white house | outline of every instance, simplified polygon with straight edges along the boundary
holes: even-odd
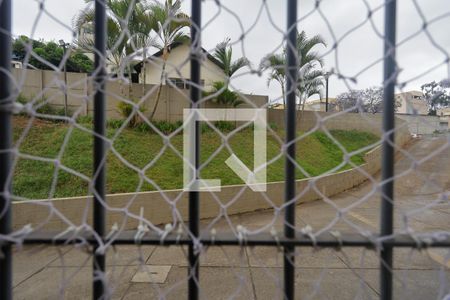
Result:
[[[395,95],[395,99],[399,104],[397,111],[397,113],[402,114],[411,114],[428,115],[428,108],[426,102],[425,102],[423,93],[419,91],[410,91],[408,92],[399,93]]]
[[[11,65],[12,68],[21,69],[23,68],[22,62],[20,60],[16,55],[12,54]]]
[[[175,43],[170,45],[169,54],[166,62],[165,73],[163,77],[163,84],[167,85],[169,80],[176,86],[181,89],[189,89],[190,73],[190,42],[185,43]],[[163,51],[158,51],[146,60],[144,67],[142,62],[135,66],[136,71],[139,73],[139,82],[149,84],[160,84],[161,72],[162,74],[163,61],[162,57]],[[206,89],[210,88],[215,81],[225,81],[226,77],[223,71],[219,66],[219,62],[210,54],[206,50],[202,48],[203,56],[204,58],[201,64],[201,83]]]

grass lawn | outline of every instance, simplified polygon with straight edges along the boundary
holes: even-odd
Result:
[[[52,159],[59,157],[63,165],[91,178],[92,168],[92,135],[76,128],[70,131],[68,125],[40,120],[34,120],[31,129],[19,147],[21,153]],[[145,174],[162,189],[174,189],[182,187],[183,177],[183,168],[182,159],[170,148],[164,145],[163,139],[157,134],[130,129],[126,129],[113,141],[113,146],[121,156],[131,164],[141,169],[147,166]],[[56,169],[53,163],[21,158],[15,167],[13,193],[18,196],[35,199],[48,198],[51,191],[52,182],[57,178],[53,197],[63,197],[84,195],[88,194],[88,185],[86,181],[61,169]],[[323,132],[315,132],[297,142],[297,161],[310,176],[320,175],[343,162],[343,153],[335,143]],[[224,162],[232,153],[225,147],[219,149],[223,144],[221,137],[215,131],[209,130],[201,134],[201,158],[203,162],[215,153],[214,157],[201,172],[203,178],[221,179],[222,185],[239,184],[243,183]],[[109,151],[107,163],[107,193],[115,193],[156,190],[155,186],[141,179],[138,173],[126,165]],[[227,139],[231,149],[249,168],[253,170],[253,131],[248,127]],[[354,151],[376,142],[379,138],[371,133],[352,131],[331,130],[331,134],[348,151]],[[269,182],[284,180],[284,157],[279,157],[267,167],[267,178]],[[268,133],[267,146],[267,162],[278,156],[281,150],[281,144],[276,137]],[[14,117],[14,134],[15,142],[21,135],[29,120],[24,117]],[[180,134],[173,137],[170,142],[182,154],[183,136]],[[362,165],[364,153],[360,153],[351,157],[352,162]],[[117,129],[108,128],[108,136],[112,137]],[[283,131],[277,130],[278,139],[283,139]],[[296,178],[303,178],[306,176],[299,171]],[[66,147],[62,148],[65,139],[69,139]],[[82,126],[90,127],[89,123]]]

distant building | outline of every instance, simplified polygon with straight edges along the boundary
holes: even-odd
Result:
[[[326,100],[324,99],[317,99],[313,100],[307,100],[305,104],[304,110],[307,111],[320,111],[325,112],[326,110]],[[335,104],[336,102],[336,98],[329,98],[329,111],[337,111],[336,108]],[[284,107],[283,103],[275,103],[271,105],[272,110],[273,109],[284,109]],[[296,108],[299,110],[303,109],[302,108],[302,106]],[[298,107],[298,102],[297,105]]]
[[[305,106],[305,110],[312,111],[320,111],[325,112],[326,110],[326,99],[318,99],[314,100],[306,101]],[[336,104],[336,98],[329,98],[328,101],[328,111],[336,111],[336,107],[335,102]]]
[[[284,104],[280,103],[273,103],[272,105],[271,103],[269,107],[272,109],[284,109]]]
[[[22,69],[23,65],[22,66],[22,62],[15,60],[11,60],[11,67],[17,69]]]
[[[396,113],[401,114],[411,114],[428,115],[428,108],[422,92],[418,91],[410,91],[408,92],[400,93],[395,95],[395,99],[399,106]],[[307,101],[305,105],[305,110],[314,111],[325,111],[326,102],[325,99],[317,99],[315,100]],[[328,111],[340,111],[336,105],[336,98],[329,98],[329,102]]]
[[[19,58],[15,55],[13,53],[11,61],[11,67],[17,69],[22,69],[23,67],[23,65]]]
[[[447,123],[447,128],[450,132],[450,107],[445,108],[439,109],[437,111],[437,115],[440,119],[441,124]]]
[[[450,107],[445,108],[439,109],[438,108],[436,115],[440,117],[445,117],[449,118],[450,116]]]
[[[165,78],[163,78],[163,85],[168,84],[167,80],[170,80],[173,85],[180,89],[189,89],[190,69],[190,46],[189,41],[185,43],[173,43],[170,47],[169,54],[166,62],[165,71]],[[146,84],[160,84],[161,75],[163,63],[162,56],[164,51],[158,51],[145,61],[145,77],[143,62],[139,63],[134,67],[139,74],[139,82],[144,84],[144,76]],[[211,88],[214,81],[225,81],[226,77],[223,71],[219,66],[219,62],[210,54],[204,49],[202,49],[205,58],[201,64],[201,84],[207,88]]]
[[[425,101],[423,93],[419,91],[410,91],[408,92],[399,93],[395,95],[395,100],[399,103],[399,107],[397,109],[397,114],[409,114],[428,115],[428,109],[426,101]]]

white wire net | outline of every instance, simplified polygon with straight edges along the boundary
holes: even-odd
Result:
[[[202,49],[191,47],[189,35],[190,2],[106,0],[108,20],[106,102],[107,127],[106,198],[102,202],[107,212],[108,243],[101,245],[107,256],[106,273],[92,276],[92,248],[82,237],[90,233],[96,235],[92,228],[93,182],[92,159],[94,131],[92,121],[95,70],[81,54],[93,58],[93,2],[80,3],[70,19],[60,18],[61,4],[48,1],[31,2],[36,15],[28,32],[9,33],[14,40],[13,55],[18,67],[11,70],[15,99],[13,167],[10,177],[14,233],[0,238],[14,242],[14,295],[19,299],[42,298],[85,298],[91,296],[92,280],[103,280],[107,288],[106,298],[184,298],[187,294],[188,267],[186,246],[113,246],[111,241],[122,232],[136,230],[136,243],[148,233],[158,233],[162,242],[168,234],[190,235],[187,223],[188,192],[183,190],[183,110],[191,105],[190,90],[194,85],[201,89],[200,108],[267,108],[267,163],[258,167],[267,169],[267,192],[255,192],[225,164],[229,155],[236,155],[251,171],[254,157],[252,122],[208,121],[201,124],[201,178],[221,179],[221,192],[200,192],[201,231],[220,237],[220,233],[232,233],[241,241],[263,233],[270,233],[275,240],[283,235],[285,205],[284,201],[285,123],[284,114],[286,29],[285,3],[275,1],[203,1]],[[378,235],[380,225],[381,145],[387,136],[381,125],[382,116],[383,22],[385,5],[383,1],[356,0],[343,3],[334,1],[303,1],[299,3],[298,36],[299,74],[297,94],[296,183],[296,231],[314,240],[328,232],[338,239],[347,234],[358,233],[363,238]],[[398,0],[396,58],[396,143],[394,219],[394,235],[409,234],[421,245],[449,235],[449,171],[450,159],[448,127],[450,63],[449,54],[450,45],[445,29],[450,19],[450,11],[445,1]],[[208,247],[197,241],[196,248],[200,255],[200,295],[204,298],[270,299],[283,297],[283,253],[279,247]],[[336,248],[296,248],[296,296],[303,298],[376,298],[379,294],[379,249]],[[446,299],[450,294],[449,278],[450,252],[446,249],[394,249],[394,297],[401,299]],[[27,235],[36,230],[54,230],[55,237],[68,236],[67,246],[21,246]],[[51,28],[50,24],[70,33],[72,40],[51,46],[40,40]],[[190,53],[202,57],[200,86],[190,82]],[[325,90],[329,88],[328,112],[325,113]]]

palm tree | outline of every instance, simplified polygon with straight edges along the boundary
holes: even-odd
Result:
[[[296,47],[298,59],[298,74],[297,93],[299,96],[299,108],[301,104],[304,108],[304,103],[306,99],[315,94],[320,94],[321,87],[323,86],[323,72],[315,68],[323,68],[323,61],[319,54],[312,50],[317,46],[321,45],[326,46],[326,43],[320,35],[316,35],[311,38],[307,37],[306,33],[303,31],[297,35],[297,43]],[[284,88],[286,83],[286,75],[285,71],[286,61],[286,49],[283,49],[283,53],[270,55],[262,60],[262,68],[271,69],[268,79],[268,86],[274,80],[280,84],[282,89],[283,104],[285,105],[285,92]]]
[[[113,66],[113,70],[118,74],[122,73],[126,66],[131,77],[131,66],[128,62],[127,66],[124,65],[130,60],[126,59],[138,49],[142,47],[142,36],[139,36],[139,22],[137,18],[146,6],[145,1],[115,0],[106,0],[107,16],[107,37],[106,44],[108,53],[106,60]],[[95,0],[87,0],[87,6],[83,9],[74,17],[73,26],[79,34],[78,40],[76,42],[77,46],[86,51],[94,52],[94,38],[92,34],[82,34],[82,32],[92,32],[95,16],[95,11],[92,4]]]
[[[154,107],[150,116],[150,121],[152,120],[159,104],[164,78],[167,60],[171,49],[171,45],[175,43],[182,43],[189,40],[189,34],[184,31],[185,28],[190,26],[190,20],[189,16],[181,11],[181,0],[166,0],[164,4],[156,2],[146,6],[145,13],[140,16],[140,22],[143,24],[148,24],[148,28],[153,29],[154,37],[152,37],[152,45],[161,51],[162,51],[162,67],[160,79],[160,83]],[[143,64],[145,65],[145,60]]]
[[[235,108],[240,105],[244,103],[244,101],[240,100],[237,92],[230,90],[225,82],[217,81],[212,83],[212,88],[209,92],[205,92],[202,94],[206,97],[211,96],[213,101],[218,104],[225,105],[223,106]],[[237,127],[237,121],[235,121],[234,126]],[[225,114],[225,121],[227,118]],[[217,127],[217,122],[216,125]]]
[[[236,92],[229,90],[228,86],[226,83],[219,81],[215,81],[217,82],[213,82],[211,91],[207,92],[204,93],[204,96],[210,96],[214,95],[213,101],[217,102],[216,103],[230,107],[236,107],[245,102],[241,100],[240,100],[238,95]]]
[[[285,64],[286,66],[285,54],[273,54],[263,58],[262,65],[263,63],[263,68],[271,68],[271,72],[267,80],[267,86],[269,87],[271,82],[274,80],[280,84],[281,88],[283,104],[283,108],[285,108]]]
[[[107,0],[107,46],[109,53],[107,59],[118,73],[122,71],[126,62],[129,73],[131,77],[131,66],[129,63],[129,56],[138,54],[136,52],[141,52],[144,58],[143,69],[145,77],[145,58],[148,50],[153,47],[157,48],[163,52],[162,58],[163,62],[160,84],[155,104],[150,117],[152,121],[160,99],[166,64],[171,44],[179,42],[183,42],[190,38],[188,34],[181,30],[190,25],[189,16],[181,12],[181,1],[166,0],[164,4],[158,2],[150,3],[144,0]],[[88,4],[75,18],[74,23],[75,29],[79,32],[88,29],[92,30],[95,12],[91,4],[92,0],[87,0]],[[77,43],[82,48],[92,52],[94,48],[94,41],[91,35],[81,35]]]
[[[229,38],[224,41],[216,45],[214,51],[213,56],[217,61],[219,66],[224,72],[227,77],[227,82],[231,78],[233,74],[237,72],[240,69],[246,66],[250,65],[249,59],[242,57],[238,59],[233,62],[232,59],[232,48],[230,44],[230,40]]]
[[[314,95],[318,95],[322,98],[322,91],[324,87],[324,82],[323,80],[324,74],[322,70],[315,69],[317,64],[308,64],[299,70],[298,78],[299,78],[297,86],[297,92],[299,99],[299,108],[303,111],[305,106],[306,100],[310,97]]]

